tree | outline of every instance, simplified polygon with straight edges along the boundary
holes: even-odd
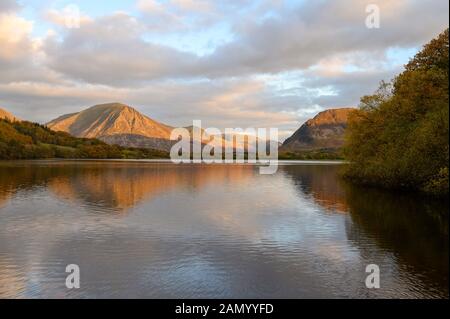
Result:
[[[11,122],[0,118],[0,159],[32,159],[57,158],[91,158],[96,159],[119,158],[168,158],[168,152],[146,149],[125,148],[115,145],[109,145],[97,139],[83,138],[76,138],[67,133],[53,131],[42,125],[25,121],[19,122]]]
[[[449,127],[448,86],[448,53],[449,45],[447,29],[423,48],[405,67],[405,71],[389,83],[382,82],[378,91],[374,95],[362,97],[359,109],[350,116],[344,152],[345,156],[351,162],[344,175],[357,182],[395,188],[417,189],[437,195],[448,194]]]

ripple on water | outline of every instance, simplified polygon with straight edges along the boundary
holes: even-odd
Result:
[[[448,208],[440,204],[405,195],[395,195],[352,187],[340,181],[337,173],[340,166],[311,163],[285,163],[274,176],[260,176],[254,166],[207,166],[133,162],[104,162],[100,165],[93,162],[41,162],[0,164],[0,297],[13,298],[33,297],[64,298],[138,298],[281,298],[437,298],[448,297],[448,218]],[[382,289],[368,291],[364,285],[366,264],[379,264],[382,274]],[[82,275],[82,287],[78,290],[66,290],[65,285],[65,266],[72,263],[79,264]]]

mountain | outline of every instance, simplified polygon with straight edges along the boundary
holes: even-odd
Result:
[[[170,137],[173,127],[158,122],[140,113],[132,107],[119,103],[111,103],[93,106],[81,112],[63,115],[53,120],[46,124],[49,129],[56,131],[63,131],[77,137],[96,138],[112,145],[119,145],[124,147],[143,148],[148,148],[165,151],[169,151],[176,141],[171,141]],[[214,144],[217,147],[225,144],[223,137],[216,137]],[[210,143],[210,137],[204,135],[202,139],[202,144]],[[244,144],[238,143],[233,145],[236,148],[244,148]],[[193,126],[185,127],[192,135]],[[206,131],[202,128],[202,135]]]
[[[56,132],[41,124],[24,121],[16,121],[12,122],[4,119],[0,119],[0,160],[35,159],[60,158],[67,158],[74,159],[78,158],[87,159],[137,159],[168,158],[169,154],[163,151],[146,148],[126,148],[115,145],[110,145],[97,139],[87,138],[76,138],[65,132]]]
[[[0,109],[0,119],[6,119],[13,122],[16,121],[20,121],[20,119],[19,119],[7,111],[1,108]]]
[[[352,108],[340,108],[338,109],[330,109],[319,113],[312,119],[310,119],[299,128],[292,136],[285,140],[279,151],[282,152],[297,152],[302,151],[327,150],[336,150],[342,147],[344,142],[344,134],[347,126],[348,116],[354,109]]]
[[[64,115],[49,122],[46,126],[55,131],[62,131],[67,132],[77,137],[97,138],[109,144],[115,144],[128,147],[144,147],[162,150],[169,150],[172,144],[170,140],[170,135],[172,127],[158,122],[140,113],[133,108],[127,105],[119,103],[110,103],[93,106],[81,112]]]

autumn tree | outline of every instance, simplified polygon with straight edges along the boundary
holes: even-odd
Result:
[[[405,71],[389,83],[382,82],[378,91],[374,95],[362,97],[359,109],[350,116],[344,153],[346,157],[351,163],[346,170],[345,175],[354,181],[392,188],[416,189],[438,195],[448,194],[449,129],[448,80],[449,65],[448,60],[449,41],[447,29],[423,48],[405,67]]]

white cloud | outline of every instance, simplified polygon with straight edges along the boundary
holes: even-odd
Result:
[[[163,14],[166,12],[165,8],[162,4],[157,1],[153,0],[140,0],[137,2],[137,6],[141,11],[152,14]]]
[[[0,41],[1,45],[0,52],[0,59],[10,61],[24,57],[29,55],[33,48],[32,42],[29,35],[33,27],[32,23],[13,14],[0,14]]]
[[[72,5],[68,5],[61,10],[51,9],[47,10],[44,14],[44,18],[56,25],[62,27],[71,27],[71,24],[74,23],[73,19],[77,19],[76,23],[78,27],[79,26],[93,22],[92,18],[80,11],[79,12],[79,8]]]

